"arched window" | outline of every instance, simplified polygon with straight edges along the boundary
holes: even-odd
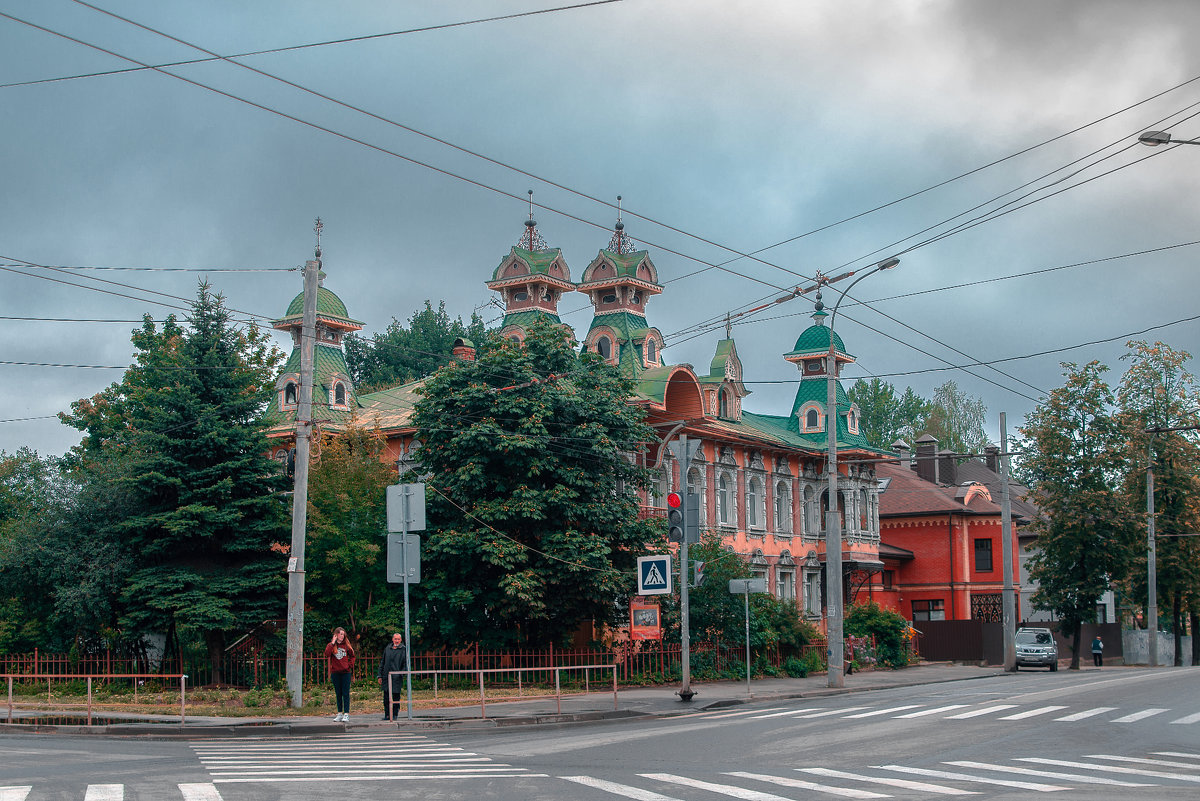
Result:
[[[819,412],[815,409],[809,409],[806,414],[805,426],[807,430],[817,430],[819,427]]]
[[[722,525],[726,525],[730,524],[730,501],[729,482],[726,475],[722,474],[718,479],[717,505],[718,507],[718,520]]]
[[[728,393],[723,389],[718,391],[718,416],[722,418],[729,418],[729,410]]]
[[[513,295],[513,302],[522,302],[527,301],[529,296],[526,291],[522,290],[517,290]]]
[[[774,503],[775,529],[782,533],[791,533],[791,510],[790,493],[788,482],[782,480],[777,482],[775,489]]]
[[[761,525],[759,517],[759,506],[762,496],[762,485],[758,478],[754,477],[747,482],[746,508],[746,521],[748,527],[758,527]]]
[[[852,408],[847,415],[847,419],[848,431],[853,434],[858,434],[858,418],[854,410]]]
[[[815,494],[814,489],[810,486],[805,486],[804,491],[804,510],[803,519],[807,532],[810,536],[814,536],[819,531],[820,527],[816,519],[817,510],[815,500]]]
[[[646,343],[646,361],[652,365],[657,365],[657,348],[655,340],[649,338]]]
[[[335,385],[334,396],[334,401],[335,405],[346,405],[346,392],[345,385],[339,382]]]
[[[602,336],[596,341],[596,349],[600,356],[606,360],[612,359],[612,345],[611,341],[608,337]]]
[[[288,382],[285,386],[284,391],[284,405],[293,405],[297,404],[297,389],[296,384],[292,382]]]

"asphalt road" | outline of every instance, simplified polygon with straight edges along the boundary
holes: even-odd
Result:
[[[155,799],[258,801],[268,799],[497,799],[523,801],[549,799],[685,801],[875,798],[921,799],[962,796],[980,799],[1027,799],[1040,792],[1064,799],[1196,799],[1200,794],[1200,673],[1191,668],[1162,670],[1030,672],[984,679],[796,700],[771,701],[655,719],[620,720],[573,726],[351,733],[308,738],[235,738],[181,741],[39,735],[0,736],[0,801]]]

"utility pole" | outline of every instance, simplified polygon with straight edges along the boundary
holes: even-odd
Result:
[[[1158,667],[1158,642],[1157,633],[1158,625],[1156,571],[1156,547],[1153,454],[1153,432],[1150,432],[1147,450],[1148,455],[1146,476],[1147,494],[1147,537],[1148,571],[1147,627],[1148,635],[1148,658],[1150,667]]]
[[[1010,494],[1006,421],[1006,413],[1000,412],[1001,450],[998,463],[1001,485],[1002,541],[1002,568],[1004,576],[1002,604],[1003,660],[1005,672],[1016,672],[1015,627],[1015,590],[1013,580],[1011,499]]]
[[[683,701],[690,701],[695,695],[690,686],[690,612],[688,591],[689,577],[689,538],[685,535],[679,547],[680,603],[681,631],[681,688],[677,693]],[[684,489],[685,533],[689,527],[686,517],[688,513],[689,505],[686,500],[687,494],[687,479],[691,462],[700,445],[699,441],[689,442],[686,434],[679,436],[670,446],[680,466],[680,483]],[[694,526],[698,529],[698,520]]]
[[[316,259],[307,261],[304,270],[303,311],[300,346],[300,385],[296,418],[296,451],[292,519],[292,536],[288,572],[288,600],[285,674],[293,708],[302,707],[304,602],[305,588],[304,556],[305,546],[308,479],[311,445],[313,377],[317,291],[321,264],[320,235],[322,225],[319,217],[316,222],[317,242]]]

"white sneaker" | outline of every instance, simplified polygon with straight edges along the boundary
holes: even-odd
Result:
[[[349,722],[349,718],[348,713],[343,713],[342,716],[342,721],[343,723],[347,723]]]
[[[333,721],[336,722],[340,722],[342,713],[338,712],[340,713],[336,713],[333,717]]]

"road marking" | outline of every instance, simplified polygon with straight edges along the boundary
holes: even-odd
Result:
[[[949,716],[945,719],[956,720],[972,718],[1005,710],[1015,708],[1016,704],[1001,704],[974,710],[956,715]]]
[[[726,772],[726,775],[778,784],[788,788],[814,790],[842,797],[860,799],[868,799],[891,798],[889,795],[862,790],[830,786],[792,778],[745,772]]]
[[[0,788],[0,801],[23,801],[28,796],[32,789],[32,786],[5,786]]]
[[[1191,724],[1200,722],[1200,713],[1196,713],[1176,720],[1170,722],[1173,724]]]
[[[887,709],[876,710],[844,716],[844,719],[858,719],[876,716],[917,708],[920,704],[911,704]]]
[[[736,717],[741,716],[753,715],[764,710],[753,709],[733,712],[716,712],[706,715],[707,719],[719,719]],[[779,707],[774,707],[764,711],[782,709]]]
[[[725,795],[750,801],[793,801],[784,797],[769,793],[741,788],[737,786],[713,783],[671,774],[638,774],[644,777],[659,781],[669,782]]]
[[[798,708],[767,714],[756,715],[754,719],[763,719],[795,715],[807,712],[814,711],[810,708],[805,707],[801,708]]]
[[[896,716],[899,719],[909,719],[921,717],[959,709],[968,706],[967,704],[954,704]]]
[[[342,780],[359,782],[376,781],[394,781],[398,779],[419,780],[431,780],[451,778],[484,779],[496,778],[495,774],[463,774],[450,777],[443,773],[425,772],[427,773],[404,773],[362,776],[338,777]],[[305,783],[328,782],[329,776],[296,777],[292,776],[275,776],[268,778],[236,778],[213,780],[217,783],[227,784],[242,783]],[[511,778],[548,778],[549,774],[539,773],[522,773]]]
[[[1153,752],[1157,755],[1163,756],[1178,757],[1182,758],[1200,760],[1200,753],[1173,752],[1168,751],[1166,752]]]
[[[222,801],[222,797],[213,783],[189,783],[187,784],[179,784],[178,787],[182,794],[184,801]]]
[[[104,785],[88,785],[85,794],[84,801],[123,801],[124,795],[124,785],[120,784],[108,784]]]
[[[642,801],[681,801],[678,799],[655,792],[607,781],[587,776],[563,776],[562,779],[598,789],[617,795]]]
[[[1074,722],[1118,709],[1114,707],[1099,707],[1092,709],[1054,719],[1057,722]]]
[[[998,718],[1001,720],[1021,720],[1061,710],[1067,708],[1065,705],[1052,705]]]
[[[1077,774],[1038,770],[1034,769],[969,761],[948,761],[943,764],[955,766],[1012,773],[1046,778],[1077,781],[1083,783],[1100,784],[1130,787],[1150,787],[1159,785],[1147,783],[1126,782],[1114,779]]]
[[[1146,776],[1157,778],[1169,778],[1200,783],[1200,777],[1170,772],[1145,770],[1133,768],[1087,763],[1065,760],[1058,760],[1035,757],[1018,758],[1018,761],[1103,771],[1122,774]]]
[[[979,794],[978,791],[964,790],[928,783],[896,778],[880,777],[875,777],[822,768],[796,768],[796,770],[832,778],[844,778],[868,783],[872,783],[942,795],[968,795]]]
[[[1111,723],[1128,723],[1135,722],[1165,712],[1169,711],[1169,709],[1159,708],[1149,708],[1112,720]]]
[[[894,765],[874,766],[882,770],[889,770],[917,775],[923,775],[938,778],[950,779],[1003,786],[1042,792],[1047,792],[1070,789],[1062,786],[1002,779],[996,779],[959,773]]]
[[[793,719],[808,719],[832,716],[854,711],[865,709],[867,707],[861,706],[857,706],[840,709],[828,710],[800,715]]]
[[[1089,758],[1105,759],[1112,761],[1142,764],[1159,767],[1172,767],[1193,768],[1198,766],[1192,763],[1153,759],[1097,754],[1085,755]]]

